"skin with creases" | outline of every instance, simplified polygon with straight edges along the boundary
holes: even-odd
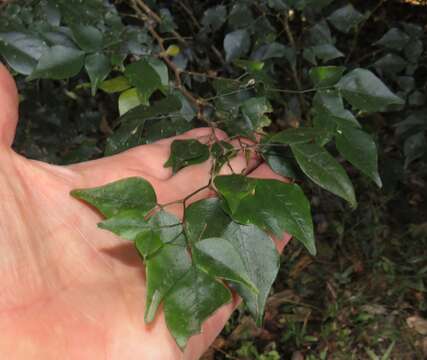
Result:
[[[198,359],[214,340],[239,302],[237,295],[232,302],[224,306],[205,322],[202,333],[191,338],[184,354],[179,350],[167,328],[161,310],[151,325],[144,324],[145,288],[144,266],[133,244],[95,226],[102,218],[95,210],[68,195],[72,189],[100,186],[119,179],[134,176],[142,176],[153,185],[160,203],[168,203],[182,198],[208,183],[210,162],[186,168],[172,176],[171,169],[163,166],[169,155],[170,144],[175,139],[197,138],[206,142],[211,133],[211,129],[196,129],[177,137],[138,147],[115,156],[65,167],[55,166],[21,157],[11,149],[18,117],[18,97],[14,81],[4,66],[0,65],[0,349],[1,358],[19,360],[44,360],[59,359],[98,360],[105,359],[118,360],[139,359],[160,360]],[[254,158],[251,176],[281,179],[264,165],[258,166]],[[234,159],[230,165],[237,173],[248,166],[243,155]],[[191,200],[197,200],[213,195],[211,191],[203,191]],[[276,244],[281,251],[290,237],[286,235]],[[168,209],[179,217],[183,215],[179,205]],[[225,138],[225,134],[216,131],[217,138]]]

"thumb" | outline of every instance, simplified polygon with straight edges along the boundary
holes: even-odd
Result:
[[[18,103],[19,103],[16,85],[14,79],[4,65],[0,63],[0,146],[6,145],[8,147],[12,145],[18,120]]]

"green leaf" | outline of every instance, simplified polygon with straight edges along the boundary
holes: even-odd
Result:
[[[254,22],[253,14],[249,6],[247,6],[241,3],[236,3],[238,4],[234,4],[228,16],[228,23],[232,28],[237,29],[245,28],[250,26]]]
[[[126,113],[142,104],[141,98],[137,88],[131,88],[121,93],[118,100],[118,104],[119,112],[120,116],[122,116],[126,114]],[[145,102],[144,105],[148,105]]]
[[[309,203],[299,186],[295,184],[287,184],[277,180],[265,179],[254,179],[241,175],[229,175],[227,176],[217,176],[214,181],[217,190],[224,199],[226,203],[224,210],[229,212],[229,215],[237,222],[243,224],[254,224],[267,231],[270,231],[278,237],[282,237],[284,232],[290,233],[306,246],[307,250],[312,254],[316,253],[315,243]]]
[[[406,168],[413,162],[423,156],[427,153],[427,141],[425,136],[423,132],[422,132],[411,135],[407,138],[404,143],[405,167]]]
[[[359,68],[350,72],[341,79],[336,86],[341,92],[346,100],[355,108],[368,112],[374,112],[383,111],[388,105],[403,105],[404,101],[393,93],[384,85],[382,81],[371,72],[368,70]]]
[[[260,131],[264,127],[270,125],[271,121],[268,117],[265,116],[266,113],[272,112],[272,107],[268,100],[264,97],[253,97],[243,102],[241,109],[243,117],[247,126],[248,130],[252,131]]]
[[[194,243],[201,240],[213,237],[220,237],[229,241],[235,250],[240,256],[250,280],[258,290],[258,294],[252,291],[246,286],[235,282],[235,287],[244,300],[250,311],[259,325],[261,324],[266,300],[268,296],[273,282],[276,277],[279,267],[279,255],[273,241],[264,232],[254,225],[240,225],[232,221],[230,217],[224,212],[221,205],[221,201],[217,198],[212,198],[199,201],[193,204],[185,210],[185,228],[188,239]]]
[[[147,229],[146,231],[140,232],[138,236],[135,240],[135,245],[139,253],[146,259],[160,249],[163,245],[161,234],[160,232],[152,229]]]
[[[85,60],[85,68],[88,74],[91,81],[91,88],[92,96],[96,95],[96,91],[100,84],[109,74],[111,70],[111,66],[110,62],[108,58],[105,54],[101,53],[93,53],[95,54],[88,55]]]
[[[221,142],[216,142],[212,145],[211,150],[211,155],[214,159],[215,163],[214,169],[214,174],[219,173],[223,166],[229,162],[233,158],[237,156],[238,152],[230,143],[223,141],[219,141]]]
[[[290,146],[298,163],[304,173],[314,182],[323,188],[348,201],[353,208],[357,206],[357,202],[355,196],[353,186],[347,174],[342,166],[323,148],[316,144],[298,144]]]
[[[295,53],[293,49],[282,44],[277,42],[273,42],[271,43],[262,45],[256,50],[254,52],[251,57],[256,60],[263,61],[274,58],[280,58],[285,57],[292,65],[295,55]]]
[[[314,109],[315,116],[320,116],[324,118],[323,124],[327,121],[326,117],[327,118],[338,125],[343,124],[348,124],[355,127],[360,127],[359,123],[352,113],[344,108],[344,104],[340,92],[336,90],[318,90],[313,100]]]
[[[38,61],[47,47],[46,43],[30,34],[15,32],[8,32],[6,33],[0,33],[0,53],[12,69],[21,74],[28,75],[32,73],[36,66]]]
[[[160,211],[146,220],[146,212],[142,212],[138,209],[133,209],[129,210],[122,210],[116,215],[112,216],[98,224],[99,227],[110,231],[122,238],[132,241],[136,241],[141,235],[150,230],[158,233],[164,244],[165,243],[173,241],[176,237],[176,235],[182,233],[182,227],[179,220],[173,215],[163,211]],[[142,255],[147,256],[147,254]]]
[[[250,280],[240,254],[236,250],[229,241],[221,238],[210,238],[199,241],[195,244],[192,249],[193,260],[195,265],[203,271],[214,277],[245,285],[253,292],[258,293],[256,286]]]
[[[98,29],[93,26],[89,25],[85,25],[76,23],[71,26],[71,28],[74,39],[81,49],[87,52],[93,52],[97,51],[101,49],[103,44],[103,34]]]
[[[320,59],[321,61],[326,62],[342,57],[345,55],[340,51],[332,44],[322,44],[320,45],[313,46],[304,49],[303,54],[304,58],[312,64],[316,65],[316,59]]]
[[[333,136],[336,131],[337,123],[335,123],[341,121],[331,116],[327,113],[319,112],[320,113],[314,112],[313,121],[313,125],[315,128],[323,130],[323,134],[316,137],[316,141],[320,146],[324,146],[332,140]]]
[[[321,20],[309,29],[309,36],[310,44],[313,45],[318,45],[333,44],[334,42],[330,29],[327,22],[325,20]]]
[[[228,240],[236,250],[240,254],[245,267],[251,281],[258,289],[258,293],[255,293],[246,286],[236,283],[234,286],[239,294],[243,299],[246,305],[256,321],[258,326],[262,325],[263,316],[265,305],[273,283],[276,278],[280,265],[280,258],[274,243],[270,237],[257,227],[253,225],[242,225],[232,222],[225,231],[222,237]]]
[[[74,76],[78,74],[82,68],[84,63],[84,52],[74,49],[65,47],[60,45],[56,45],[44,51],[35,69],[31,74],[29,78],[32,79],[44,78],[58,80],[66,79]]]
[[[411,39],[406,45],[404,49],[404,53],[407,60],[413,64],[418,62],[423,54],[424,49],[424,45],[422,41],[419,39]]]
[[[169,79],[168,68],[164,61],[161,60],[153,57],[147,57],[145,59],[150,66],[154,69],[160,78],[162,87],[158,88],[161,90],[169,85]]]
[[[280,149],[268,148],[262,151],[263,157],[272,170],[276,173],[282,176],[293,179],[299,179],[296,169],[295,165],[293,163],[290,158],[284,157],[287,156],[278,150]]]
[[[373,65],[380,74],[384,73],[385,74],[395,75],[405,69],[408,63],[401,57],[395,54],[390,53],[385,55],[376,61]]]
[[[148,103],[149,98],[154,92],[162,87],[162,80],[155,68],[145,59],[142,59],[138,61],[133,63],[126,67],[125,71],[125,75],[128,79],[131,84],[137,88],[142,97],[143,103]]]
[[[382,38],[375,43],[377,45],[383,46],[390,49],[399,51],[403,49],[407,44],[409,42],[410,38],[406,33],[401,30],[397,28],[391,28],[384,34]]]
[[[318,136],[324,136],[326,131],[322,129],[316,128],[291,128],[280,132],[271,137],[268,143],[279,143],[287,145],[306,143],[314,141]]]
[[[187,166],[201,163],[209,159],[209,149],[208,145],[200,143],[198,140],[192,139],[187,140],[174,140],[171,145],[171,150],[170,157],[164,165],[166,167],[172,167],[173,172],[174,174],[183,168]]]
[[[315,87],[328,87],[336,84],[340,79],[345,70],[345,67],[339,66],[321,66],[310,69],[309,75]]]
[[[77,189],[72,191],[71,195],[76,198],[83,200],[98,209],[104,216],[108,218],[118,214],[122,211],[134,209],[146,214],[156,206],[157,202],[155,191],[149,182],[142,178],[135,177],[131,177],[114,182],[103,186],[87,189]]]
[[[263,62],[251,60],[246,60],[238,59],[234,61],[234,64],[239,67],[240,67],[250,73],[253,74],[260,72],[264,67],[265,63]]]
[[[382,187],[382,183],[378,171],[378,161],[376,144],[370,135],[360,129],[349,126],[342,126],[337,129],[337,133],[335,137],[337,149],[343,157],[370,178],[380,187]]]
[[[153,103],[151,106],[140,105],[130,110],[123,116],[120,119],[121,126],[116,130],[112,136],[107,139],[107,144],[105,152],[106,155],[110,155],[115,154],[135,146],[143,144],[146,142],[142,135],[144,129],[147,121],[152,120],[161,125],[161,131],[165,133],[165,127],[159,118],[163,118],[167,115],[173,115],[173,113],[179,111],[182,105],[178,98],[172,95]],[[149,136],[146,133],[145,137],[149,139]],[[170,123],[171,123],[170,119],[165,119]]]
[[[344,33],[348,33],[354,28],[361,22],[366,18],[359,12],[354,8],[352,4],[347,4],[347,5],[337,10],[331,14],[327,19],[333,24],[335,28]]]
[[[185,209],[185,229],[187,237],[190,243],[195,243],[203,239],[210,238],[221,237],[226,228],[232,220],[223,210],[220,204],[220,200],[217,198],[210,198],[208,199],[201,200],[192,204]]]
[[[226,61],[229,62],[233,61],[233,60],[246,55],[249,50],[250,46],[250,37],[249,33],[245,30],[237,30],[227,34],[224,39],[224,48],[226,55]]]
[[[167,49],[166,50],[166,55],[171,56],[169,57],[174,57],[180,54],[181,50],[179,46],[172,44],[174,45],[169,45]]]
[[[200,332],[202,323],[219,308],[223,305],[230,302],[232,298],[229,290],[213,278],[204,272],[192,266],[187,273],[176,283],[172,290],[168,293],[164,302],[164,312],[167,325],[178,345],[182,350],[186,345],[189,337]]]
[[[213,32],[219,30],[226,20],[227,12],[226,7],[223,5],[219,5],[210,8],[205,11],[202,19],[201,22],[203,26]]]
[[[99,90],[100,89],[109,94],[120,92],[122,92],[132,87],[127,78],[123,76],[119,76],[112,79],[106,80],[102,82],[99,86]]]
[[[145,260],[146,268],[147,293],[146,297],[145,318],[145,323],[150,323],[154,318],[157,311],[158,307],[165,297],[180,280],[184,277],[191,267],[191,259],[187,250],[184,236],[178,234],[174,241],[166,244],[159,250]],[[165,307],[168,302],[166,296]]]

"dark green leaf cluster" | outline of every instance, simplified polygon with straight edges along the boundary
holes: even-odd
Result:
[[[97,188],[72,191],[72,195],[87,202],[98,209],[106,218],[98,227],[109,230],[125,239],[133,241],[144,261],[146,269],[147,289],[145,320],[148,324],[153,320],[159,305],[163,303],[167,325],[180,347],[184,347],[190,336],[200,331],[202,322],[222,305],[231,301],[230,285],[237,290],[260,325],[266,300],[279,268],[279,256],[274,243],[264,230],[281,237],[286,230],[303,242],[312,254],[316,253],[309,204],[300,188],[294,184],[286,184],[276,180],[251,179],[241,175],[215,176],[214,183],[220,197],[197,201],[185,209],[183,222],[165,210],[166,206],[159,206],[152,186],[143,178],[129,178]],[[201,144],[196,148],[192,139],[174,146],[170,162],[173,167],[190,152],[194,156],[196,149],[202,157],[206,146]]]
[[[278,269],[278,254],[267,234],[282,235],[284,231],[292,234],[313,256],[316,251],[309,203],[298,183],[308,180],[347,201],[353,208],[357,206],[356,194],[348,172],[350,164],[378,186],[383,186],[378,169],[378,151],[370,123],[374,113],[395,111],[388,116],[397,118],[396,131],[404,142],[403,151],[408,166],[427,154],[426,91],[421,72],[426,67],[423,28],[410,23],[397,22],[372,42],[360,38],[361,31],[373,18],[373,13],[360,5],[331,0],[235,0],[225,3],[192,1],[182,2],[129,1],[114,5],[102,0],[43,0],[9,4],[0,18],[0,55],[15,72],[41,84],[47,80],[72,80],[64,92],[69,101],[81,104],[88,91],[117,109],[118,119],[109,119],[103,141],[106,156],[203,126],[225,130],[227,139],[219,140],[213,135],[205,144],[195,139],[172,141],[170,157],[164,165],[176,173],[184,168],[211,160],[211,179],[208,186],[217,192],[219,198],[199,201],[186,208],[182,222],[159,205],[151,185],[142,179],[127,179],[101,188],[75,191],[74,195],[97,207],[106,218],[99,226],[135,243],[147,269],[146,322],[152,321],[159,305],[163,303],[168,325],[180,346],[184,346],[189,336],[199,331],[202,322],[219,307],[231,299],[229,288],[236,289],[260,324],[266,299]],[[291,183],[247,178],[243,173],[219,177],[219,172],[239,153],[250,159],[266,162],[273,171],[289,179]],[[89,124],[94,113],[87,110],[69,136],[79,151],[69,153],[69,161],[98,156],[99,149],[90,141],[95,131]],[[66,109],[60,108],[59,115],[47,117],[50,125],[61,126]],[[45,112],[41,103],[32,111],[38,120]],[[367,49],[359,58],[358,48],[362,42]]]

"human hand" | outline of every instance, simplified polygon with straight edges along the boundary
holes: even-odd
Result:
[[[238,298],[221,308],[204,324],[202,333],[191,338],[184,354],[179,350],[168,330],[161,311],[151,325],[144,324],[145,275],[139,255],[132,244],[96,227],[102,216],[86,205],[70,197],[71,189],[100,186],[126,177],[141,176],[150,182],[156,191],[159,203],[168,203],[182,199],[207,183],[210,176],[210,162],[185,168],[172,177],[171,169],[162,167],[169,155],[170,143],[177,138],[193,138],[208,139],[211,129],[196,129],[177,137],[138,147],[115,156],[65,167],[55,166],[23,158],[11,149],[18,116],[18,99],[14,82],[7,70],[0,64],[0,342],[0,353],[4,358],[45,360],[56,359],[151,359],[173,360],[180,359],[198,359],[214,340],[239,302]],[[264,165],[260,165],[250,174],[255,177],[280,178]],[[245,157],[241,155],[232,160],[231,165],[236,173],[248,166]],[[193,197],[193,201],[214,195],[207,189]],[[182,208],[178,206],[167,210],[182,217]],[[283,249],[290,236],[277,242],[279,250]],[[219,131],[216,136],[226,137]]]

